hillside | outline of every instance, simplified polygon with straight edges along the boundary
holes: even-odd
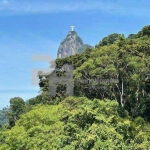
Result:
[[[139,117],[134,120],[130,117],[126,115],[123,118],[119,116],[119,107],[117,101],[111,101],[106,99],[103,101],[96,99],[92,101],[84,97],[68,97],[62,102],[57,105],[47,105],[43,106],[39,105],[34,107],[31,111],[21,116],[20,120],[16,124],[10,131],[5,131],[0,137],[0,149],[24,150],[28,149],[29,150],[37,149],[36,150],[44,149],[42,150],[51,149],[71,150],[78,149],[84,150],[97,149],[136,149],[149,149],[150,133],[147,132],[150,126],[145,123],[143,119]]]
[[[74,87],[74,96],[70,96],[66,95],[66,84],[57,84],[56,95],[51,97],[49,94],[49,82],[51,82],[49,75],[40,75],[39,78],[40,94],[34,98],[29,99],[27,104],[22,99],[17,97],[10,99],[10,109],[8,117],[9,125],[0,129],[0,149],[4,150],[8,149],[15,150],[45,149],[70,150],[96,150],[100,149],[121,150],[147,150],[150,146],[150,64],[150,26],[145,26],[136,34],[130,34],[127,38],[122,34],[113,33],[104,38],[93,48],[87,48],[84,52],[56,60],[56,69],[60,69],[65,64],[73,65],[74,69],[73,73]],[[65,75],[65,72],[56,71],[56,76],[61,76]]]

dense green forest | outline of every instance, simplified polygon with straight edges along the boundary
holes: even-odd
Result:
[[[113,33],[104,38],[93,48],[87,48],[84,52],[61,59],[56,59],[56,68],[60,68],[65,64],[71,64],[74,68],[73,74],[74,82],[74,96],[66,96],[66,85],[60,84],[57,85],[57,92],[56,96],[49,96],[49,82],[50,76],[39,75],[39,85],[41,90],[39,95],[30,99],[26,102],[21,98],[17,97],[10,99],[10,105],[8,109],[0,112],[0,119],[1,123],[0,130],[0,150],[28,150],[32,149],[39,150],[90,150],[119,150],[148,150],[150,146],[150,26],[146,26],[136,34],[130,34],[127,38],[122,34]],[[56,71],[57,76],[64,76],[65,72]]]

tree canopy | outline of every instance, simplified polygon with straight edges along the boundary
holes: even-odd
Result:
[[[47,105],[43,106],[39,105],[35,106],[32,110],[25,114],[21,116],[14,127],[10,130],[5,131],[1,133],[0,140],[0,149],[24,150],[37,149],[52,149],[71,150],[79,149],[83,150],[98,149],[109,149],[113,150],[118,149],[149,149],[150,135],[148,131],[150,125],[145,122],[141,117],[139,117],[133,120],[132,118],[128,116],[126,112],[124,118],[120,117],[119,110],[119,105],[115,100],[111,101],[107,99],[103,100],[95,99],[92,101],[84,97],[68,97],[61,102],[57,105]]]
[[[35,97],[30,99],[26,103],[21,97],[15,97],[11,99],[9,108],[0,111],[0,121],[9,123],[9,126],[0,126],[0,150],[27,150],[34,149],[39,150],[43,149],[72,150],[97,150],[101,149],[106,150],[144,150],[149,149],[150,145],[150,63],[150,26],[146,26],[136,34],[130,34],[127,38],[122,34],[113,33],[104,38],[93,48],[87,48],[84,52],[61,59],[56,59],[56,70],[54,73],[58,76],[63,76],[67,73],[64,71],[58,71],[63,65],[68,64],[72,65],[74,69],[73,73],[74,89],[74,96],[66,96],[66,84],[57,84],[56,95],[54,96],[49,95],[49,85],[51,81],[50,75],[39,75],[40,94]]]

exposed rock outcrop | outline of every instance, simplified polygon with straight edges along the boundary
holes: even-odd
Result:
[[[58,50],[57,57],[58,58],[62,58],[72,55],[83,52],[85,48],[86,50],[87,46],[87,43],[84,47],[84,44],[82,40],[77,34],[75,31],[69,31],[68,35],[66,37],[61,43]]]

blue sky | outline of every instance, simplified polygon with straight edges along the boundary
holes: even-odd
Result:
[[[32,61],[32,56],[36,54],[45,54],[50,55],[54,58],[56,58],[58,48],[60,43],[66,36],[70,29],[69,25],[74,25],[77,33],[82,38],[84,42],[93,46],[97,44],[103,37],[113,33],[120,33],[126,36],[132,33],[137,33],[144,26],[150,24],[150,1],[148,0],[109,0],[76,0],[78,1],[70,0],[0,0],[0,73],[0,109],[8,105],[10,98],[18,96],[26,100],[35,96],[38,95],[39,87],[37,86],[32,86],[31,77],[32,70],[38,68],[46,68],[50,65],[45,62],[36,62]]]

